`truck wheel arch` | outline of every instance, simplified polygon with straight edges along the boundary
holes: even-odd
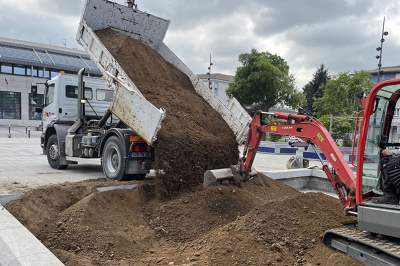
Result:
[[[111,129],[103,136],[100,144],[98,154],[99,152],[99,157],[101,157],[103,153],[105,144],[107,141],[111,136],[115,136],[119,138],[120,141],[124,144],[125,141],[124,136],[125,135],[130,134],[134,134],[134,132],[132,130],[128,129],[118,129],[114,128],[112,129]],[[125,154],[129,153],[128,152],[128,148],[127,145],[123,145]]]

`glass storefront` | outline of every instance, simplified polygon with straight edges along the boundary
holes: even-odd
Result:
[[[21,93],[19,92],[4,91],[0,91],[0,119],[21,119]]]

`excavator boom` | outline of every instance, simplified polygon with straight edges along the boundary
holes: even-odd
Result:
[[[282,113],[270,113],[259,111],[254,115],[249,127],[243,149],[243,156],[238,160],[238,164],[225,169],[207,170],[204,176],[204,186],[206,186],[225,181],[230,181],[236,183],[247,181],[252,177],[252,166],[259,146],[264,133],[270,133],[295,136],[300,138],[304,141],[309,144],[318,146],[326,156],[328,161],[332,166],[333,170],[332,172],[326,164],[322,167],[345,209],[350,211],[355,209],[355,176],[345,160],[336,144],[322,123],[315,118],[310,116],[296,114]],[[268,124],[264,121],[266,116],[273,116],[274,118],[281,119],[288,121],[294,121],[294,123],[276,124]]]

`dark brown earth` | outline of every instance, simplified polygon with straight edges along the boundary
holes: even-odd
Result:
[[[319,193],[302,193],[279,182],[260,175],[239,187],[232,185],[221,185],[204,188],[199,186],[187,192],[183,192],[172,199],[162,200],[157,196],[154,180],[146,180],[133,190],[121,189],[98,193],[94,188],[98,186],[120,185],[122,183],[106,179],[47,186],[31,190],[21,198],[6,205],[7,209],[20,221],[66,265],[274,265],[361,265],[353,259],[328,248],[320,240],[325,230],[340,227],[342,223],[354,221],[354,218],[344,216],[338,199]],[[129,181],[123,184],[134,183]]]
[[[156,152],[156,158],[157,168],[166,170],[167,174],[160,186],[160,195],[169,196],[194,187],[202,183],[204,170],[212,169],[225,168],[237,163],[239,154],[235,137],[232,131],[222,118],[201,96],[196,93],[192,84],[187,76],[171,64],[165,61],[156,51],[134,39],[109,29],[95,32],[109,51],[115,58],[146,99],[158,108],[163,108],[166,112],[166,117],[162,123],[161,129],[157,135],[157,139],[154,145]]]
[[[154,51],[134,40],[110,31],[97,32],[105,44],[147,99],[157,107],[165,109],[167,115],[155,143],[157,166],[167,171],[165,175],[139,182],[139,186],[133,190],[120,189],[99,193],[95,188],[99,186],[120,185],[115,181],[104,179],[47,186],[30,190],[21,198],[6,205],[7,209],[20,221],[66,265],[276,265],[361,265],[353,259],[326,247],[320,240],[325,230],[342,226],[344,222],[354,221],[354,218],[344,216],[339,200],[320,193],[303,193],[260,174],[253,179],[239,187],[232,185],[222,185],[203,188],[201,184],[205,170],[226,167],[237,162],[238,154],[237,144],[231,130],[216,112],[196,93],[187,77],[157,55]],[[128,181],[123,184],[131,184],[135,181]]]

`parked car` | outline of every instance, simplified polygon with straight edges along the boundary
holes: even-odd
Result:
[[[298,142],[304,142],[304,141],[297,137],[291,136],[288,141],[288,144],[292,147],[294,147],[294,144]]]

